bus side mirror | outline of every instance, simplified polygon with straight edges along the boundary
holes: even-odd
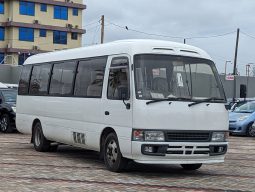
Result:
[[[247,89],[246,85],[242,84],[240,86],[240,98],[246,98],[247,96]]]

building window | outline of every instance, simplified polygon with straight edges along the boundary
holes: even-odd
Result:
[[[67,32],[59,31],[53,31],[53,43],[56,44],[67,44]]]
[[[4,14],[4,2],[0,2],[0,14]]]
[[[68,9],[67,7],[59,6],[54,6],[54,19],[57,19],[68,20]]]
[[[0,53],[0,64],[4,64],[4,60],[5,54],[4,53]]]
[[[74,32],[72,33],[71,34],[71,39],[73,40],[77,40],[78,38],[78,33]]]
[[[42,12],[47,12],[47,4],[41,4],[40,9]]]
[[[78,8],[73,8],[73,16],[78,16]]]
[[[20,1],[20,13],[21,15],[25,15],[34,16],[35,14],[35,3],[32,2]]]
[[[21,27],[20,29],[19,27],[19,40],[22,41],[28,41],[33,42],[34,40],[34,29],[32,28],[25,28]]]
[[[46,29],[40,29],[40,37],[46,37],[47,32]]]
[[[4,27],[0,27],[0,40],[3,41],[5,40],[5,28]]]

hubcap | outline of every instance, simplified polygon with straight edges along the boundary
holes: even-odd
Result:
[[[249,131],[249,135],[253,137],[255,136],[255,127],[251,126],[250,125]]]
[[[118,154],[117,144],[116,144],[115,140],[111,140],[108,144],[106,152],[107,156],[107,160],[111,166],[116,162]]]
[[[40,146],[41,142],[42,135],[38,127],[37,129],[36,127],[35,132],[35,141],[34,141],[36,146]]]
[[[1,130],[2,131],[6,131],[8,127],[8,121],[6,117],[3,117],[0,122]]]

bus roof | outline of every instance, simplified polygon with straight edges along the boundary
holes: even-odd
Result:
[[[103,44],[77,48],[64,50],[45,53],[35,55],[30,57],[26,60],[24,64],[30,64],[47,62],[76,59],[92,57],[109,55],[126,54],[132,55],[137,54],[155,53],[156,54],[167,54],[187,56],[204,58],[207,59],[212,59],[206,52],[199,48],[185,44],[168,41],[146,39],[137,39],[135,40],[121,40]]]

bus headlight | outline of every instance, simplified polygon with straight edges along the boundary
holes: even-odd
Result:
[[[165,139],[164,132],[162,131],[153,131],[149,130],[151,131],[141,130],[133,130],[132,139],[134,141],[152,141],[150,142],[157,141],[165,141]]]
[[[147,141],[165,141],[164,133],[161,131],[145,131],[144,134],[144,140]]]
[[[226,141],[227,135],[229,133],[225,132],[213,132],[212,136],[211,141],[216,142],[222,142]]]

